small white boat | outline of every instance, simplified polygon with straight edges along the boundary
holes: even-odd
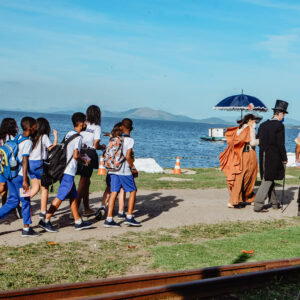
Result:
[[[208,132],[208,136],[203,136],[199,137],[203,140],[208,141],[226,141],[225,135],[226,129],[227,128],[209,128]]]

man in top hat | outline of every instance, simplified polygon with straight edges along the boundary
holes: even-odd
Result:
[[[276,102],[275,108],[273,108],[274,114],[272,119],[266,121],[260,125],[258,132],[258,136],[260,149],[259,153],[260,167],[260,173],[262,181],[255,198],[254,205],[254,212],[267,212],[264,208],[265,200],[268,196],[270,203],[274,209],[278,209],[280,206],[276,197],[274,180],[282,180],[285,175],[285,165],[287,162],[287,156],[285,146],[285,128],[283,124],[284,118],[287,113],[288,103],[279,99]]]

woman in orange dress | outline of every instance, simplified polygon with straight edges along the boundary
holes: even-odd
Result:
[[[257,176],[258,168],[257,155],[256,157],[255,146],[259,145],[259,141],[256,137],[255,129],[257,120],[261,119],[252,114],[246,114],[242,120],[238,122],[240,125],[236,127],[228,128],[225,135],[228,146],[220,155],[220,165],[227,178],[227,184],[230,196],[230,199],[228,205],[229,208],[239,208],[241,203],[246,202],[251,204],[254,200],[254,195],[253,191]]]

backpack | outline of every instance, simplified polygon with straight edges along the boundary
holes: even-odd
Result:
[[[70,142],[76,138],[80,136],[80,134],[76,133],[66,140],[65,136],[61,143],[54,146],[48,151],[47,159],[43,161],[43,173],[41,178],[41,182],[42,186],[47,187],[62,179],[64,172],[66,168],[72,160],[73,156],[67,161],[67,147]]]
[[[25,137],[21,135],[17,135],[13,140],[8,140],[5,144],[0,147],[0,174],[4,176],[7,180],[11,180],[17,176],[20,170],[22,165],[17,156],[18,155],[19,145],[22,142],[29,139],[29,137]]]
[[[108,170],[112,172],[116,172],[120,170],[122,166],[122,165],[126,159],[123,154],[124,137],[123,136],[119,136],[117,137],[111,138],[109,143],[105,150],[103,159],[104,161],[104,165]]]

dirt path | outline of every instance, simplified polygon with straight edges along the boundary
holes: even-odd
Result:
[[[135,210],[136,219],[144,225],[140,228],[130,228],[123,224],[121,228],[103,228],[103,220],[95,223],[93,229],[81,231],[75,231],[72,222],[68,219],[69,213],[69,202],[65,201],[51,222],[60,228],[58,233],[51,233],[43,232],[41,236],[37,238],[22,238],[20,230],[22,227],[22,220],[18,220],[13,213],[8,217],[0,222],[1,229],[0,234],[0,244],[9,246],[22,245],[43,240],[61,242],[76,241],[88,239],[106,239],[132,230],[137,231],[146,231],[163,227],[167,228],[200,223],[218,223],[224,221],[240,221],[291,217],[297,215],[297,206],[296,199],[299,187],[289,186],[285,194],[286,202],[292,201],[290,205],[283,215],[280,210],[270,209],[268,213],[253,213],[253,206],[248,206],[242,209],[230,209],[226,207],[228,197],[228,193],[226,189],[190,190],[168,190],[146,191],[139,190]],[[33,225],[37,225],[38,221],[39,198],[32,200]],[[92,206],[95,209],[99,207],[99,193],[94,193],[90,195]],[[280,191],[277,191],[277,197],[281,196]],[[35,226],[38,232],[42,230]]]

